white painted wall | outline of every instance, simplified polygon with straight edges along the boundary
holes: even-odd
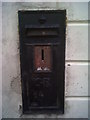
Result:
[[[88,21],[88,3],[59,3],[58,0],[54,3],[25,3],[6,3],[7,0],[3,0],[5,1],[2,4],[2,52],[3,50],[2,57],[2,107],[3,109],[2,114],[3,118],[19,118],[20,116],[19,105],[22,104],[21,90],[20,75],[20,71],[19,50],[19,45],[18,24],[18,18],[17,11],[21,9],[66,9],[67,11],[67,22],[66,43],[66,67],[65,74],[66,72],[65,81],[65,114],[63,115],[52,115],[54,114],[48,115],[24,115],[21,117],[32,118],[36,118],[34,117],[41,118],[45,118],[43,117],[50,118],[88,118],[88,24],[87,19]]]
[[[0,120],[2,117],[2,19],[0,19]],[[0,18],[2,18],[2,5],[0,1]]]

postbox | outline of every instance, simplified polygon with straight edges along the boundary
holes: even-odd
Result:
[[[65,82],[64,78],[65,74],[65,40],[66,20],[66,11],[64,10],[40,10],[36,11],[20,11],[18,12],[19,20],[19,28],[20,48],[20,59],[21,73],[22,93],[23,113],[42,112],[58,112],[63,114],[64,112],[64,96]]]

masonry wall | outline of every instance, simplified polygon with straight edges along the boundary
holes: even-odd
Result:
[[[51,3],[42,3],[44,2],[38,3],[22,3],[24,2],[19,3],[15,2],[16,3],[10,3],[3,2],[0,8],[2,7],[2,117],[5,118],[18,118],[21,116],[23,119],[24,117],[31,118],[88,118],[88,20],[88,3],[62,3],[58,0],[57,2]],[[18,23],[18,10],[21,10],[19,9],[25,10],[29,9],[30,10],[35,9],[33,10],[44,9],[66,9],[67,11],[67,16],[66,45],[66,50],[65,79],[65,114],[63,115],[50,114],[50,115],[43,114],[35,115],[21,115],[21,112],[20,105],[22,105],[21,87],[20,66],[19,44]]]

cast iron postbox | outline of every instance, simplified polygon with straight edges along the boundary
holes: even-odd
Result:
[[[19,11],[19,23],[20,43],[20,51],[21,69],[22,89],[23,110],[24,114],[25,113],[36,111],[59,111],[64,114],[64,79],[65,59],[65,42],[66,16],[66,11],[64,10],[41,10],[39,11]]]

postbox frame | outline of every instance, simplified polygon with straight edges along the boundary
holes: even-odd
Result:
[[[58,112],[63,114],[64,112],[64,100],[65,84],[65,40],[66,24],[66,10],[39,10],[35,11],[20,11],[18,12],[19,18],[19,31],[20,47],[20,51],[21,73],[22,92],[22,97],[23,109],[23,113],[31,113],[35,112],[44,113],[49,112],[47,113],[52,112]],[[32,50],[33,46],[37,46],[40,45],[38,46],[42,45],[40,46],[46,45],[51,46],[51,47],[53,51],[53,47],[60,45],[58,49],[58,50],[62,50],[63,51],[59,53],[62,55],[62,60],[59,62],[62,62],[62,66],[61,64],[60,66],[62,70],[62,75],[60,72],[61,76],[58,74],[58,89],[57,94],[58,92],[58,99],[61,100],[57,103],[63,104],[59,107],[59,106],[52,109],[52,107],[43,107],[41,108],[39,107],[33,110],[28,109],[28,105],[26,91],[27,88],[25,79],[27,78],[27,72],[24,70],[27,69],[24,65],[26,61],[24,58],[25,56],[25,51],[23,51],[27,48],[23,45],[31,46],[31,48],[30,48],[32,52],[30,53],[33,57],[33,52]],[[61,23],[59,24],[55,24],[57,23],[53,24],[52,22],[52,25],[48,25],[44,26],[44,27],[52,29],[54,28],[58,30],[59,28],[59,32],[58,35],[59,35],[55,42],[54,43],[55,37],[54,35],[50,36],[46,35],[48,36],[41,37],[42,41],[41,40],[37,38],[41,38],[36,35],[35,37],[31,36],[25,36],[25,29],[29,28],[30,29],[35,28],[33,29],[37,28],[36,29],[40,28],[39,25],[35,25],[29,24],[31,25],[24,24],[26,26],[23,26],[23,24],[25,21],[22,20],[24,15],[33,14],[39,14],[37,13],[43,14],[45,13],[52,14],[52,16],[56,14],[61,14],[61,19],[59,15],[59,19],[61,20]],[[48,42],[48,41],[50,37],[54,40],[50,42]],[[33,41],[29,42],[28,38],[29,38],[31,37]],[[46,42],[42,42],[43,41],[44,39],[44,37],[48,40]],[[35,39],[36,39],[40,40],[39,41],[40,42],[36,42]],[[53,63],[53,66],[55,66],[55,63]],[[61,42],[60,44],[60,40],[61,38]],[[57,55],[55,56],[58,56],[58,52]],[[28,40],[27,41],[27,42],[24,41]],[[62,84],[62,86],[59,85]],[[56,19],[55,17],[54,20]],[[58,71],[56,72],[58,73]],[[60,80],[61,78],[61,82]],[[27,82],[28,84],[28,81]]]

